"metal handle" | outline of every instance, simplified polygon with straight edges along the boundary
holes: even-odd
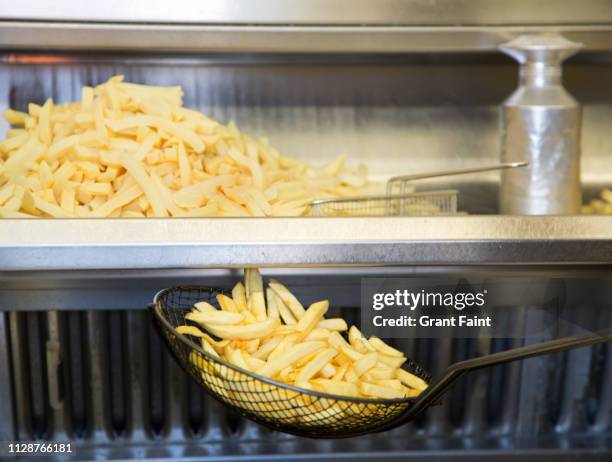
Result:
[[[471,168],[442,171],[400,176],[393,177],[388,180],[389,183],[396,181],[409,181],[421,179],[458,175],[506,169],[522,167],[526,166],[530,163],[525,161],[526,162],[519,162],[503,163],[481,167],[477,167]]]
[[[413,419],[421,412],[441,399],[458,379],[469,372],[483,368],[538,356],[612,341],[612,328],[591,336],[567,337],[487,355],[453,364],[447,369],[443,376],[426,389],[412,407],[395,421],[386,426],[381,431],[392,429]]]

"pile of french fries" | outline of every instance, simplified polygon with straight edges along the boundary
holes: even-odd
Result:
[[[264,139],[255,139],[243,133],[232,123],[226,126],[196,111],[183,107],[181,87],[156,87],[123,82],[122,76],[117,76],[94,88],[84,86],[80,102],[56,105],[50,98],[42,105],[30,104],[27,113],[8,109],[4,116],[12,126],[4,140],[0,142],[0,217],[170,217],[245,216],[300,216],[308,213],[310,202],[314,199],[355,195],[367,183],[364,166],[352,170],[345,167],[345,157],[340,157],[325,167],[317,168],[281,155]]]
[[[221,294],[216,297],[220,310],[206,301],[198,302],[185,318],[196,324],[179,326],[177,332],[199,338],[203,351],[252,373],[307,390],[349,397],[392,399],[417,396],[428,386],[425,381],[401,368],[406,359],[405,355],[376,337],[365,338],[354,325],[350,329],[342,318],[324,318],[330,304],[327,300],[319,301],[305,308],[287,288],[277,281],[271,280],[266,289],[258,269],[246,269],[244,284],[240,282],[233,288],[231,297]],[[348,341],[341,333],[348,330]]]
[[[593,199],[587,204],[582,206],[582,212],[586,214],[612,214],[612,192],[608,189],[603,189],[600,195],[600,199]]]

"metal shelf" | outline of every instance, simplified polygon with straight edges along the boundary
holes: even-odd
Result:
[[[0,21],[0,42],[4,50],[108,50],[185,53],[201,52],[324,53],[422,53],[489,52],[496,51],[499,44],[525,33],[561,33],[569,39],[585,44],[584,52],[603,52],[612,50],[612,26],[598,25],[456,26],[298,26],[276,25],[254,26],[244,25],[141,24],[65,22]]]
[[[55,0],[51,9],[45,0],[21,0],[17,2],[4,2],[0,7],[0,18],[15,20],[99,22],[211,24],[369,25],[524,25],[569,24],[604,24],[612,19],[612,4],[606,0],[584,0],[580,2],[541,0],[535,4],[532,0],[438,0],[434,2],[427,0],[327,0],[259,0],[255,2],[248,0],[209,0],[205,2],[195,2],[191,0],[173,0],[171,9],[165,0],[134,0],[127,2],[91,2],[84,9],[81,0]]]
[[[515,217],[509,216],[464,216],[428,218],[329,218],[213,219],[164,219],[0,220],[0,267],[3,271],[204,268],[234,268],[252,265],[267,267],[279,267],[415,265],[612,264],[612,216]]]

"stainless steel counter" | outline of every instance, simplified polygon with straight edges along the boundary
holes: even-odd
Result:
[[[586,0],[579,3],[572,2],[516,0],[512,2],[501,0],[380,0],[373,2],[366,0],[306,0],[296,1],[268,0],[253,2],[248,0],[195,2],[187,0],[175,0],[170,9],[163,0],[116,2],[91,2],[83,9],[79,0],[56,0],[52,9],[39,0],[0,3],[0,42],[5,48],[22,49],[94,49],[198,51],[281,52],[371,52],[383,53],[416,52],[494,51],[499,44],[525,32],[560,32],[573,40],[585,43],[587,50],[610,50],[612,4],[604,0]]]
[[[253,265],[266,267],[368,265],[403,265],[528,264],[597,264],[612,263],[612,217],[597,216],[534,217],[489,216],[466,216],[442,218],[384,218],[216,219],[14,220],[0,220],[0,267],[4,271],[49,270],[212,268],[229,268]]]

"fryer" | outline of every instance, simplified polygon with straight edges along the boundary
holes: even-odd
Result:
[[[0,440],[73,442],[73,460],[337,460],[536,461],[609,461],[612,457],[612,347],[606,343],[484,368],[459,378],[443,400],[398,428],[344,439],[313,439],[271,430],[245,418],[209,395],[181,368],[156,330],[147,306],[161,289],[179,286],[231,287],[243,267],[259,267],[266,278],[278,278],[306,304],[327,297],[338,315],[358,325],[362,277],[496,277],[589,279],[599,291],[609,287],[612,276],[612,217],[600,215],[512,216],[498,215],[499,171],[423,181],[423,190],[457,190],[459,216],[151,219],[0,219]],[[605,0],[588,0],[579,4],[552,2],[463,0],[430,2],[415,0],[345,0],[284,2],[212,1],[197,7],[187,0],[137,2],[80,4],[72,0],[56,0],[52,9],[35,0],[0,4],[0,108],[26,109],[29,102],[77,100],[81,88],[122,73],[129,82],[183,86],[185,104],[226,123],[233,119],[242,131],[267,138],[280,152],[314,164],[323,164],[341,154],[368,166],[370,178],[382,182],[399,173],[446,170],[499,163],[499,106],[517,86],[517,64],[497,51],[500,45],[523,33],[555,32],[585,47],[564,64],[564,87],[583,105],[581,191],[586,202],[612,183],[612,89],[612,6]],[[551,341],[547,338],[520,340],[520,332],[541,329],[545,321],[535,313],[510,326],[508,338],[397,338],[389,342],[437,378],[457,362]],[[612,311],[601,311],[601,326],[612,326]],[[575,317],[588,316],[588,310],[576,310]],[[2,136],[9,126],[0,121]],[[67,460],[57,453],[51,460]]]

